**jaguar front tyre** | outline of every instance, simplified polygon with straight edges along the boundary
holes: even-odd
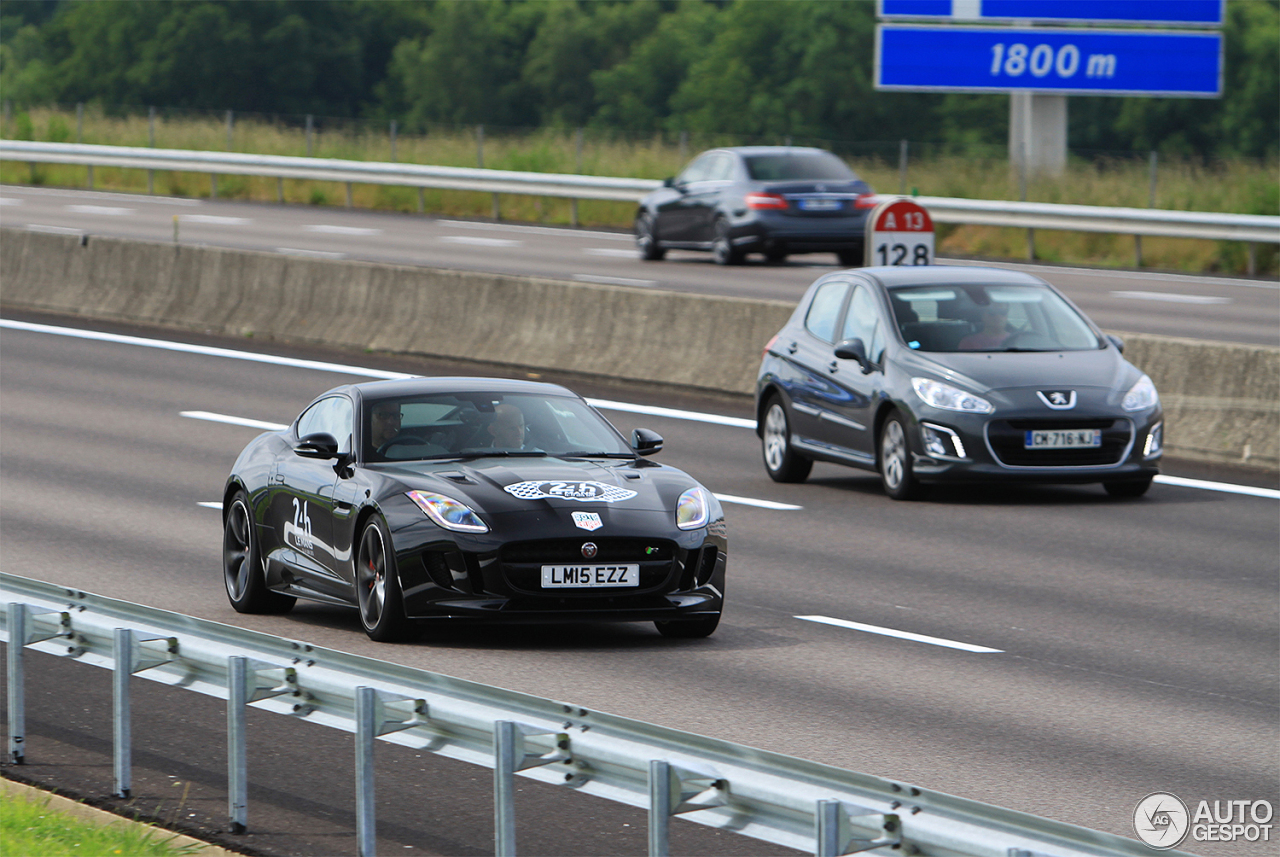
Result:
[[[403,639],[409,631],[409,623],[405,615],[402,596],[389,531],[381,516],[375,515],[365,525],[360,536],[355,571],[355,580],[358,607],[362,626],[371,639],[381,642],[391,642]]]
[[[792,448],[789,421],[785,408],[779,399],[773,398],[767,406],[762,436],[762,451],[765,467],[771,478],[777,482],[801,482],[806,479],[812,469],[812,460],[801,456]]]
[[[678,620],[656,621],[655,626],[662,636],[670,638],[704,638],[710,636],[716,629],[720,620],[720,613],[692,619]]]

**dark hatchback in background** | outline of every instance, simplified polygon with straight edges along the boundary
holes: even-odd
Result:
[[[697,156],[681,173],[642,200],[633,226],[641,259],[661,260],[669,249],[711,250],[718,265],[740,264],[749,253],[762,253],[769,262],[782,262],[791,253],[834,252],[843,266],[863,264],[865,220],[875,201],[871,188],[834,154],[820,149],[797,147],[740,147],[710,150]]]
[[[816,459],[878,471],[888,494],[898,500],[918,496],[925,483],[958,481],[1100,483],[1114,496],[1140,497],[1156,475],[1162,451],[1162,409],[1152,381],[1121,356],[1122,342],[1105,335],[1049,283],[1027,274],[993,268],[926,266],[866,268],[829,274],[812,284],[785,327],[767,345],[757,380],[757,423],[767,472],[777,481],[803,481]]]

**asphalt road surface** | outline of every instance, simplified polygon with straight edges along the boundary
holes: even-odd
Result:
[[[0,187],[0,224],[10,227],[171,242],[176,218],[180,242],[328,258],[345,258],[419,266],[547,277],[556,279],[795,302],[815,278],[837,268],[834,254],[802,254],[779,266],[756,262],[726,269],[713,264],[709,253],[672,251],[664,262],[640,262],[629,233],[446,219],[428,216],[338,208],[189,199],[8,185]],[[996,265],[1033,272],[1059,287],[1105,330],[1280,346],[1280,285],[1273,280],[1186,275],[1147,271],[1113,271],[1001,262]]]
[[[730,537],[728,607],[719,631],[707,641],[666,640],[647,625],[431,630],[412,643],[382,646],[366,639],[353,612],[303,603],[288,617],[242,616],[230,610],[220,579],[220,516],[216,508],[229,466],[255,430],[181,415],[192,410],[285,424],[319,391],[359,378],[359,366],[438,375],[469,367],[369,354],[293,348],[28,316],[32,320],[350,364],[352,372],[323,371],[9,328],[0,330],[0,563],[9,572],[853,769],[1130,837],[1134,805],[1150,792],[1171,791],[1192,807],[1200,800],[1280,800],[1280,615],[1280,527],[1275,486],[1255,496],[1161,482],[1139,501],[1115,501],[1096,486],[939,489],[925,502],[899,503],[885,497],[875,476],[820,464],[805,485],[775,485],[764,473],[754,432],[739,426],[611,409],[604,412],[624,433],[643,424],[666,437],[660,460],[686,469],[726,500]],[[226,840],[269,855],[355,853],[351,736],[257,711],[250,721],[250,835]],[[225,717],[221,703],[135,679],[135,807],[209,837],[225,826]],[[490,773],[380,743],[377,749],[380,853],[492,853]],[[90,796],[111,791],[109,672],[33,653],[29,670],[27,765],[5,773]],[[521,782],[520,851],[532,854],[644,854],[644,814],[558,789]],[[577,381],[574,388],[594,398],[742,419],[751,415],[744,400],[675,394],[641,386]],[[680,823],[672,841],[678,853],[780,853],[779,849]],[[1187,843],[1187,850],[1209,855],[1275,854],[1274,843]],[[800,617],[859,623],[858,629]],[[1174,464],[1174,475],[1204,475]]]

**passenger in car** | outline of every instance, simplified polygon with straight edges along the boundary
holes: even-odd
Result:
[[[962,338],[958,344],[958,349],[970,351],[992,350],[1000,348],[1011,335],[1007,327],[1008,305],[992,302],[984,308],[982,318],[982,328],[978,331]]]

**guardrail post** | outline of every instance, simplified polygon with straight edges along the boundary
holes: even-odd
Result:
[[[246,708],[248,700],[248,676],[247,657],[231,655],[228,659],[228,792],[230,827],[232,834],[243,834],[247,828],[247,755],[246,732]]]
[[[495,857],[515,857],[515,848],[514,776],[515,770],[515,750],[517,723],[510,721],[500,721],[495,723],[494,741],[495,745],[494,793],[495,797]]]
[[[129,683],[133,670],[132,630],[124,628],[115,628],[114,633],[113,707],[113,738],[114,796],[125,798],[130,797],[131,781],[131,731]]]
[[[131,752],[132,746],[129,680],[133,674],[169,662],[177,652],[177,639],[172,637],[135,637],[132,631],[126,628],[115,628],[113,640],[114,666],[113,677],[113,753],[115,788],[115,797],[130,798],[131,782]],[[163,657],[146,659],[141,662],[135,655],[135,645],[158,640],[166,642],[166,652]]]
[[[154,106],[148,107],[148,144],[150,148],[155,148],[155,119],[156,111]],[[147,172],[148,182],[148,194],[154,194],[154,170],[149,168]]]
[[[669,822],[671,802],[671,795],[669,763],[663,760],[651,760],[649,770],[649,790],[650,802],[648,822],[648,857],[668,857],[670,852],[669,841]]]
[[[25,762],[25,681],[24,650],[27,645],[61,636],[71,636],[69,612],[39,610],[32,612],[26,603],[10,602],[8,606],[7,619],[8,642],[7,653],[7,698],[9,729],[9,754],[12,762],[19,765]],[[58,630],[46,633],[33,634],[30,629],[35,616],[58,614],[61,620]],[[73,655],[78,654],[73,648],[68,651]]]
[[[397,161],[397,121],[393,119],[394,120],[390,120],[390,155],[392,163]]]
[[[308,157],[312,157],[313,123],[313,116],[310,114],[306,114],[306,152]]]
[[[649,818],[649,857],[666,857],[669,853],[669,819],[673,816],[728,804],[728,782],[711,769],[694,770],[672,765],[664,760],[650,760],[649,772],[650,813]]]
[[[356,755],[357,851],[359,857],[374,857],[376,846],[376,826],[374,794],[373,742],[375,735],[375,720],[376,692],[374,688],[361,686],[356,689]]]
[[[23,660],[22,654],[26,639],[26,628],[27,608],[26,604],[10,602],[8,606],[7,693],[9,730],[9,753],[12,763],[20,765],[24,763],[25,717],[25,706]]]

